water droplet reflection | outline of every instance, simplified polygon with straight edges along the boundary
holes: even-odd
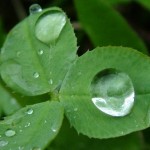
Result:
[[[122,72],[118,71],[114,69],[107,69],[97,74],[94,78],[91,84],[92,101],[97,108],[101,111],[109,115],[114,116],[124,116],[130,113],[134,103],[134,94],[135,96],[133,85],[131,80],[128,75]]]
[[[41,49],[39,51],[38,49],[38,54],[41,55],[45,52]]]
[[[34,72],[33,75],[34,78],[39,78],[39,76],[40,76],[38,72]]]
[[[33,114],[33,109],[29,108],[31,109],[28,109],[26,113],[29,115]]]
[[[40,5],[38,4],[32,4],[29,8],[29,12],[30,14],[34,14],[42,11],[42,9]]]
[[[49,81],[50,86],[51,85],[53,84],[53,80],[51,78]]]
[[[40,150],[42,149],[38,147],[34,147],[34,148],[31,149],[33,150]]]
[[[6,141],[0,140],[0,147],[3,147],[7,145],[8,143],[8,141]]]
[[[50,46],[55,45],[55,43],[59,36],[66,23],[66,17],[64,13],[60,11],[56,10],[51,11],[47,12],[40,16],[37,22],[36,21],[35,30],[35,35],[37,39],[44,43],[48,44]]]
[[[53,127],[50,129],[54,132],[57,132],[57,129]]]
[[[5,134],[7,137],[11,137],[15,135],[17,133],[13,130],[10,129],[6,131]]]

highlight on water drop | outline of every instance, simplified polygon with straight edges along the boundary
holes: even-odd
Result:
[[[8,141],[0,140],[0,147],[3,147],[7,145],[8,143]]]
[[[35,26],[35,35],[37,39],[46,44],[50,46],[54,45],[60,34],[66,23],[66,15],[62,12],[59,10],[50,10],[52,11],[48,11],[41,15],[38,19]]]
[[[34,78],[39,78],[39,76],[40,76],[38,72],[34,72],[33,75]]]
[[[100,110],[102,112],[111,116],[122,117],[120,116],[125,116],[130,113],[132,108],[134,104],[134,100],[135,94],[133,85],[132,81],[129,76],[125,73],[117,70],[115,69],[106,69],[96,74],[93,79],[91,83],[91,89],[92,101],[96,108]]]
[[[31,108],[27,109],[26,113],[29,115],[32,115],[33,114],[33,110],[34,109]]]
[[[32,4],[29,8],[29,12],[31,15],[42,11],[42,9],[40,5],[38,4]]]
[[[7,137],[11,137],[15,135],[17,133],[13,130],[9,129],[5,132],[5,134]]]

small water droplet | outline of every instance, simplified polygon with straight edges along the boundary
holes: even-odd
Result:
[[[15,135],[17,133],[13,130],[10,129],[6,131],[5,134],[7,137],[11,137]]]
[[[29,127],[31,123],[29,121],[25,126],[25,128]]]
[[[54,45],[60,34],[66,23],[66,17],[64,13],[58,10],[52,10],[50,11],[49,11],[40,16],[37,22],[36,21],[35,31],[35,35],[37,39],[44,43],[48,44],[50,46]]]
[[[29,8],[29,12],[30,14],[34,14],[42,11],[42,9],[40,5],[38,4],[32,4]]]
[[[74,111],[78,111],[78,108],[74,108]]]
[[[45,52],[41,49],[39,49],[38,52],[39,55],[41,55]]]
[[[22,132],[24,130],[20,129],[19,132]]]
[[[57,129],[53,127],[50,129],[54,132],[57,132]]]
[[[47,120],[45,120],[44,122],[46,125],[47,121]]]
[[[128,75],[122,72],[118,71],[114,69],[107,69],[97,74],[94,78],[91,84],[91,87],[92,101],[94,104],[98,109],[106,114],[113,116],[124,116],[130,113],[134,103],[134,90],[132,82]]]
[[[39,78],[39,73],[38,72],[34,72],[33,75],[34,78]]]
[[[25,112],[29,115],[33,114],[33,109],[30,108]]]
[[[35,147],[30,150],[41,150],[41,148],[37,147]]]
[[[18,150],[23,150],[25,148],[21,146],[20,147],[19,145]]]
[[[49,84],[53,85],[51,84],[53,84],[53,80],[51,78],[49,81]]]
[[[7,145],[8,143],[8,141],[6,141],[0,140],[0,147],[3,147]]]

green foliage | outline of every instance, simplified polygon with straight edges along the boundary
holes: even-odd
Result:
[[[102,0],[87,1],[75,0],[76,9],[82,26],[95,46],[101,46],[87,52],[78,58],[77,53],[77,44],[74,32],[70,22],[65,13],[60,9],[56,7],[40,10],[30,14],[28,17],[14,27],[9,33],[3,45],[0,55],[0,73],[2,80],[0,80],[0,115],[1,119],[0,124],[0,149],[5,150],[30,150],[53,150],[70,149],[74,150],[79,149],[91,149],[96,150],[101,147],[102,150],[109,149],[114,150],[118,149],[129,150],[139,150],[143,148],[140,136],[141,132],[133,133],[131,132],[140,131],[150,126],[150,115],[149,111],[150,101],[150,76],[150,58],[142,53],[149,53],[143,42],[131,28],[123,18],[112,6],[125,1],[117,0],[106,2]],[[121,116],[115,116],[106,114],[93,103],[93,92],[92,94],[93,81],[98,73],[103,76],[107,75],[105,70],[117,70],[127,75],[131,80],[133,87],[133,93],[135,102],[128,114]],[[105,84],[107,88],[111,87],[111,92],[107,91],[107,98],[112,97],[118,97],[124,100],[122,97],[128,89],[128,83],[124,82],[119,82],[112,86]],[[112,102],[112,108],[116,108],[116,102]],[[125,106],[121,105],[120,110]],[[63,122],[64,114],[66,117]],[[70,125],[74,127],[70,129]],[[115,139],[107,139],[112,137]],[[116,76],[115,81],[118,81]]]
[[[77,49],[76,44],[76,39],[70,24],[64,13],[61,10],[53,8],[54,9],[49,9],[37,14],[31,15],[22,22],[15,27],[9,34],[3,46],[1,54],[1,60],[3,63],[1,66],[1,75],[4,81],[8,81],[7,84],[15,90],[20,92],[26,95],[30,95],[32,96],[46,93],[52,91],[60,85],[71,63],[76,57],[75,53]],[[45,32],[39,31],[38,27],[43,25],[42,24],[46,24],[46,26],[44,25],[44,30],[51,22],[55,22],[58,24],[62,24],[61,20],[54,19],[60,16],[58,15],[61,14],[65,17],[66,23],[64,27],[64,21],[61,27],[54,30],[51,28]],[[58,36],[60,37],[56,41],[48,44],[45,40],[52,40]],[[43,20],[40,22],[43,16],[48,17],[52,15],[48,23],[47,20]],[[16,41],[20,41],[16,46],[15,41]],[[47,33],[46,37],[43,37],[45,33]],[[45,39],[41,41],[40,37]],[[48,39],[52,34],[52,38]],[[58,29],[58,32],[54,31]],[[8,68],[12,68],[11,70]]]
[[[87,137],[80,134],[79,136],[73,128],[70,128],[69,124],[65,119],[62,126],[62,127],[58,135],[55,139],[51,144],[48,150],[69,150],[67,149],[76,150],[100,150],[98,149],[105,150],[109,149],[114,150],[120,150],[120,148],[123,150],[141,150],[142,146],[142,143],[140,137],[140,133],[133,133],[129,135],[123,136],[118,138],[110,139],[98,140],[100,139],[91,139]]]
[[[95,0],[93,1],[89,0],[83,1],[79,0],[75,0],[75,2],[79,18],[81,22],[83,27],[87,33],[94,44],[96,46],[105,46],[110,45],[121,46],[125,46],[134,48],[145,53],[147,53],[145,46],[142,41],[131,28],[119,13],[110,6],[106,1],[100,0]]]
[[[137,52],[131,49],[120,47],[103,47],[101,48],[97,48],[92,51],[85,54],[76,61],[67,75],[61,89],[60,94],[61,94],[60,99],[63,103],[65,108],[67,117],[68,117],[70,122],[77,130],[77,131],[89,136],[89,137],[102,138],[106,138],[119,136],[127,134],[147,127],[150,125],[149,118],[149,106],[150,100],[148,94],[150,90],[149,84],[150,84],[149,72],[150,74],[150,61],[148,57],[144,56]],[[136,95],[135,99],[135,103],[133,111],[127,116],[118,118],[109,116],[99,112],[94,106],[91,102],[92,96],[90,90],[92,80],[96,74],[107,68],[114,68],[122,71],[128,74],[132,80],[135,90]],[[132,66],[132,70],[130,67],[128,66]],[[143,104],[143,98],[145,102]],[[138,72],[142,72],[139,74]]]
[[[3,150],[13,149],[15,150],[16,148],[29,150],[30,149],[39,148],[44,149],[47,145],[57,134],[61,125],[63,117],[63,109],[58,102],[43,102],[45,103],[41,103],[30,106],[28,106],[20,110],[10,117],[5,118],[4,121],[1,121],[0,126],[0,133],[1,137],[0,146]],[[4,146],[2,146],[2,142]]]
[[[137,0],[137,2],[141,3],[145,8],[150,9],[150,1],[148,0]]]

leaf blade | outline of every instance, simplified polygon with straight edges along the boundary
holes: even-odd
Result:
[[[1,145],[0,145],[3,149],[4,150],[11,148],[15,149],[20,147],[21,148],[25,148],[23,149],[27,150],[35,148],[39,148],[44,149],[46,146],[57,134],[61,125],[63,118],[63,109],[59,104],[58,102],[48,102],[50,101],[46,102],[29,106],[20,110],[13,115],[0,122],[0,127],[1,141],[7,141],[7,144],[3,146]],[[7,135],[6,132],[8,129],[16,132],[15,133],[14,135],[9,137],[7,132]]]
[[[136,49],[144,53],[148,53],[145,46],[143,42],[131,28],[119,13],[112,8],[113,7],[109,5],[105,2],[101,0],[95,0],[94,2],[89,0],[85,2],[86,1],[74,0],[77,11],[79,19],[84,29],[88,35],[95,46],[110,46],[108,45],[116,46],[120,46],[131,47]]]
[[[150,105],[149,97],[150,89],[149,87],[150,79],[148,74],[150,73],[150,61],[148,57],[134,50],[128,48],[118,47],[113,47],[109,46],[111,47],[106,47],[98,48],[81,56],[74,64],[73,67],[67,75],[61,90],[60,93],[60,99],[63,104],[65,109],[65,113],[70,122],[76,129],[80,134],[80,132],[90,137],[100,138],[107,138],[120,136],[149,127],[150,123],[149,118],[149,103]],[[109,116],[103,113],[96,108],[92,102],[92,97],[90,89],[92,79],[98,72],[109,68],[114,68],[123,72],[129,75],[133,83],[136,95],[135,96],[135,103],[133,108],[130,114],[124,117],[115,117]],[[128,66],[132,66],[132,70],[130,67]]]
[[[48,15],[53,15],[52,11],[53,12],[58,12],[65,16],[65,15],[60,9],[56,8],[50,8],[52,9],[45,10],[40,13],[33,15],[31,15],[26,19],[15,27],[9,34],[5,42],[1,52],[1,63],[2,61],[1,70],[1,74],[2,78],[9,86],[17,91],[26,95],[31,96],[43,94],[54,90],[60,85],[64,77],[70,66],[70,63],[77,57],[76,52],[77,48],[76,43],[76,39],[71,25],[68,19],[66,18],[66,23],[61,32],[55,44],[56,45],[49,46],[45,43],[42,42],[37,39],[34,30],[37,20],[41,19],[41,15],[47,16]],[[18,45],[14,44],[19,41]],[[69,39],[69,44],[68,42]]]

